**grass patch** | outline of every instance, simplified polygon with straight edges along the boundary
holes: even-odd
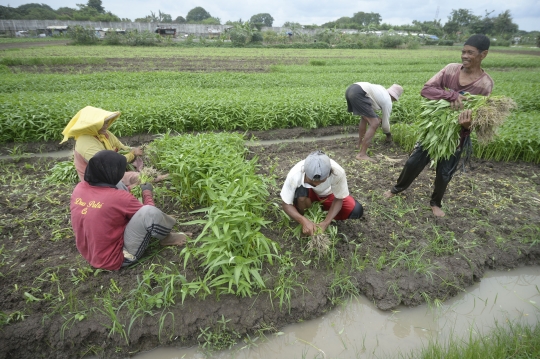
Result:
[[[471,329],[468,338],[459,338],[455,336],[451,337],[447,342],[442,342],[435,340],[431,340],[428,345],[419,351],[407,354],[399,354],[398,359],[473,359],[482,358],[499,359],[518,358],[525,359],[540,358],[540,326],[536,326],[509,322],[503,325],[497,323],[494,329],[487,333],[478,335]]]

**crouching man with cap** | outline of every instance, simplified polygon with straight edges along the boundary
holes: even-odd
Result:
[[[292,219],[301,224],[303,233],[310,236],[316,233],[318,226],[324,232],[332,220],[359,219],[363,213],[363,206],[349,194],[345,172],[343,168],[321,151],[314,151],[306,159],[299,162],[290,170],[281,191],[282,208]],[[325,219],[320,223],[314,223],[304,216],[304,211],[311,206],[314,201],[319,201],[328,213]]]

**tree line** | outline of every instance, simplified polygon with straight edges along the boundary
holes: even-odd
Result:
[[[286,22],[283,26],[293,29],[304,28],[317,28],[354,29],[363,31],[389,30],[424,33],[450,40],[459,41],[470,34],[479,33],[511,41],[513,37],[528,34],[524,31],[520,31],[518,25],[514,23],[509,9],[495,16],[492,11],[480,16],[473,14],[471,10],[461,8],[452,10],[445,24],[442,24],[440,18],[432,21],[419,21],[413,20],[412,24],[402,25],[393,25],[382,22],[382,16],[377,13],[356,12],[351,17],[345,16],[333,21],[320,25],[304,25],[294,22]],[[45,4],[30,3],[14,8],[7,6],[0,6],[0,19],[54,20],[100,21],[117,22],[123,21],[132,22],[126,18],[121,18],[105,10],[101,0],[88,0],[87,4],[77,4],[77,9],[66,7],[62,7],[56,10]],[[198,6],[190,10],[185,17],[179,16],[173,19],[171,15],[160,11],[134,20],[136,22],[219,25],[223,23],[220,18],[214,17],[202,7]],[[240,19],[236,21],[226,21],[224,25],[235,25],[249,23],[252,27],[261,28],[262,26],[271,27],[274,21],[273,17],[267,13],[260,13],[252,16],[248,21],[244,22]]]

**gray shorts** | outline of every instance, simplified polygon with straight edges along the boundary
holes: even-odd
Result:
[[[164,213],[156,207],[148,205],[143,205],[133,216],[128,223],[124,231],[124,244],[123,248],[124,254],[124,261],[122,266],[126,266],[134,263],[141,258],[144,252],[148,246],[152,237],[161,240],[167,236],[176,222],[174,218]]]
[[[366,93],[361,86],[356,84],[351,84],[347,89],[345,95],[347,101],[348,111],[353,113],[353,115],[364,116],[372,118],[376,118],[378,117],[372,107],[371,98],[367,97]]]

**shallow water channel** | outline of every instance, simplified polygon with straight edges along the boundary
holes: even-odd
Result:
[[[540,317],[540,267],[524,267],[508,271],[488,271],[482,281],[469,288],[463,293],[437,306],[433,303],[413,308],[401,307],[394,311],[384,312],[379,310],[363,296],[337,307],[320,318],[291,325],[281,329],[281,332],[241,343],[231,350],[214,353],[210,357],[224,359],[234,358],[251,359],[336,358],[344,359],[355,358],[392,358],[401,353],[408,353],[413,350],[419,349],[431,339],[436,339],[443,342],[451,336],[467,338],[472,330],[473,334],[488,332],[496,323],[503,324],[507,321],[518,321],[522,323],[536,324]],[[135,356],[136,359],[189,359],[208,358],[198,347],[191,348],[160,348]]]

